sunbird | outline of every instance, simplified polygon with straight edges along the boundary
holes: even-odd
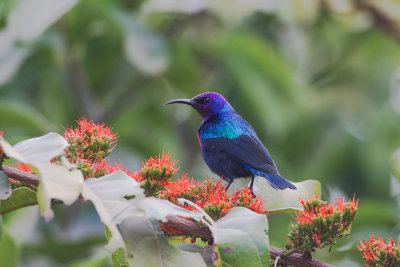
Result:
[[[227,190],[235,178],[242,178],[251,177],[251,181],[249,187],[252,196],[255,197],[253,190],[254,177],[259,176],[264,177],[274,189],[278,189],[282,190],[286,188],[297,189],[295,186],[280,175],[275,163],[267,150],[257,136],[254,130],[248,122],[240,116],[223,96],[214,92],[206,92],[196,96],[191,99],[176,99],[163,104],[166,105],[178,103],[190,105],[193,108],[204,118],[198,130],[198,138],[204,160],[212,172],[223,178],[227,183],[225,190]]]

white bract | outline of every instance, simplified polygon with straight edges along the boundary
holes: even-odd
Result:
[[[83,182],[83,175],[79,170],[49,162],[56,157],[65,155],[64,149],[68,146],[68,142],[60,135],[56,133],[49,133],[43,136],[22,141],[13,146],[0,137],[0,144],[4,152],[8,157],[13,158],[22,163],[29,164],[39,177],[40,181],[38,188],[37,195],[41,215],[47,220],[51,220],[54,214],[51,208],[51,199],[57,199],[63,201],[64,204],[69,205],[73,203],[79,196]]]

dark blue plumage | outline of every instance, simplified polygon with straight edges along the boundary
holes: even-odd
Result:
[[[284,188],[297,189],[294,185],[281,177],[273,160],[267,150],[261,142],[253,129],[233,108],[220,94],[210,92],[198,95],[191,99],[179,99],[167,102],[166,104],[181,103],[190,105],[199,112],[203,119],[198,131],[198,136],[204,160],[211,170],[228,182],[227,189],[235,178],[246,177],[251,177],[250,189],[253,193],[253,186],[254,176],[260,176],[265,177],[271,186],[276,189],[286,189]]]

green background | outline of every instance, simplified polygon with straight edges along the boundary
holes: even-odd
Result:
[[[239,1],[175,1],[127,1],[93,0],[78,1],[64,0],[57,5],[45,0],[35,1],[22,0],[0,2],[0,127],[6,139],[12,143],[52,131],[63,133],[63,127],[71,127],[83,115],[94,121],[108,123],[119,135],[118,145],[111,155],[111,161],[121,161],[124,167],[137,170],[144,158],[169,150],[181,166],[178,176],[184,173],[202,180],[208,175],[214,177],[202,160],[196,134],[201,117],[187,106],[162,106],[166,101],[177,98],[190,98],[204,91],[215,91],[224,95],[238,112],[252,125],[273,157],[282,175],[296,182],[308,179],[321,180],[324,199],[329,200],[342,196],[360,198],[359,212],[350,237],[340,241],[329,254],[327,249],[314,255],[320,259],[339,266],[346,264],[361,265],[361,258],[355,247],[358,242],[372,234],[398,239],[400,216],[394,177],[391,185],[391,160],[400,143],[400,34],[395,31],[385,32],[386,26],[375,23],[369,8],[339,6],[330,1],[254,1],[246,3]],[[56,219],[47,224],[30,210],[3,218],[6,230],[18,238],[19,231],[11,228],[18,223],[30,233],[17,242],[21,250],[21,265],[55,266],[76,264],[89,257],[93,266],[108,265],[105,260],[103,228],[89,203],[78,203],[69,207],[57,207]],[[290,215],[270,216],[270,244],[282,247],[289,227]],[[399,29],[400,18],[392,17],[400,12],[371,5]]]

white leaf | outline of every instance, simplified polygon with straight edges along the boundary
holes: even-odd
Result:
[[[77,169],[70,169],[64,166],[47,163],[35,163],[35,167],[37,168],[39,176],[41,179],[38,190],[38,201],[41,214],[48,220],[53,217],[53,213],[51,209],[51,199],[57,199],[62,200],[64,204],[69,205],[71,204],[79,197],[83,183],[83,176],[81,171]]]
[[[60,156],[64,154],[64,150],[69,146],[68,142],[60,135],[52,132],[42,136],[25,140],[18,143],[14,145],[14,149],[23,157],[25,162],[36,163],[48,162],[55,157]]]
[[[238,262],[238,258],[249,266],[269,266],[270,264],[268,229],[268,224],[267,217],[264,215],[256,213],[244,207],[236,207],[229,211],[226,215],[216,222],[216,230],[213,235],[215,243],[215,249],[220,255],[222,262],[229,266]]]
[[[114,251],[119,248],[125,248],[125,245],[117,226],[118,221],[115,220],[120,213],[128,209],[133,203],[145,197],[139,183],[121,171],[117,171],[111,174],[98,178],[91,178],[85,181],[82,190],[82,196],[93,203],[99,216],[101,221],[108,227],[112,235],[106,248],[111,251]],[[127,196],[131,196],[134,195],[135,199],[128,200],[123,197]]]
[[[6,155],[19,161],[30,165],[37,174],[40,181],[37,193],[37,197],[41,214],[47,221],[53,218],[53,214],[51,207],[51,199],[58,199],[69,205],[75,201],[79,196],[83,182],[83,177],[82,172],[76,169],[55,164],[48,162],[52,159],[65,153],[64,150],[68,145],[67,141],[60,135],[56,133],[50,133],[40,137],[28,139],[18,143],[14,147],[0,137],[0,144],[3,150]]]
[[[123,234],[124,238],[128,244],[129,252],[133,254],[133,258],[129,259],[129,265],[133,267],[151,267],[155,266],[176,267],[180,266],[205,267],[206,265],[202,257],[199,253],[194,253],[181,250],[169,244],[167,239],[158,232],[159,224],[156,220],[143,217],[131,217],[124,220],[120,227]]]
[[[12,190],[9,180],[6,174],[2,171],[0,171],[0,200],[4,200],[7,199],[11,196]]]

